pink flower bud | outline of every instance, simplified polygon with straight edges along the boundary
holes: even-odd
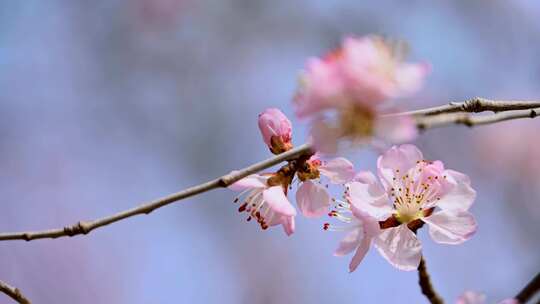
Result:
[[[291,141],[292,137],[292,126],[290,120],[278,109],[274,108],[270,108],[259,114],[258,123],[264,142],[270,149],[272,153],[279,154],[291,149],[293,146]]]

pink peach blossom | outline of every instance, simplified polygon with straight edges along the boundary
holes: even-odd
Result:
[[[264,142],[274,154],[279,154],[292,148],[292,126],[289,120],[279,109],[273,108],[268,108],[258,116],[258,125]]]
[[[465,175],[456,171],[445,169],[441,161],[426,161],[420,151],[414,145],[402,145],[393,147],[378,158],[378,171],[380,184],[372,173],[364,172],[356,176],[354,181],[347,185],[346,198],[353,211],[353,215],[361,221],[378,221],[382,229],[375,235],[371,235],[374,245],[382,256],[396,268],[408,271],[417,269],[421,258],[421,245],[415,234],[416,229],[425,224],[429,225],[429,233],[433,241],[444,244],[459,244],[469,239],[476,232],[476,223],[473,216],[468,211],[476,196],[476,192],[470,187],[470,179]],[[362,217],[356,216],[354,210],[362,212]],[[337,209],[335,217],[342,216]]]
[[[341,227],[331,226],[328,222],[324,226],[324,230],[347,231],[346,235],[339,244],[338,248],[334,252],[334,256],[343,256],[355,251],[355,253],[349,265],[349,272],[353,272],[361,262],[371,247],[373,242],[373,238],[380,234],[381,231],[378,220],[355,206],[353,201],[348,200],[344,201],[339,201],[336,209],[329,214],[348,224],[347,226]],[[353,180],[368,183],[376,178],[370,172],[365,172],[356,176]],[[377,189],[372,190],[377,191]]]
[[[335,158],[328,161],[322,161],[317,153],[307,161],[305,170],[299,170],[298,174],[301,184],[296,193],[296,199],[298,207],[303,215],[309,218],[316,218],[326,214],[331,203],[330,197],[326,188],[319,183],[320,175],[325,176],[333,184],[343,184],[351,180],[354,176],[354,167],[352,163],[343,157]]]
[[[456,304],[485,304],[486,302],[486,296],[483,294],[477,292],[471,291],[466,291],[457,299]],[[519,302],[515,299],[509,298],[511,299],[506,299],[499,302],[497,303],[500,304],[518,304]]]
[[[410,117],[382,117],[384,107],[388,107],[389,99],[408,96],[420,89],[430,68],[425,64],[415,64],[402,62],[402,56],[380,37],[369,36],[360,38],[350,37],[345,38],[341,47],[321,59],[313,58],[308,61],[307,67],[300,77],[300,86],[293,101],[298,118],[308,118],[313,121],[311,131],[313,142],[319,151],[335,154],[338,139],[346,137],[359,144],[370,141],[374,137],[393,142],[408,141],[416,135],[414,123]],[[329,112],[335,112],[332,118],[328,117]]]
[[[237,202],[243,197],[242,204],[239,209],[239,212],[248,212],[248,222],[254,217],[263,229],[280,224],[282,225],[286,234],[290,236],[295,231],[295,223],[294,219],[296,211],[287,198],[284,189],[282,185],[269,185],[268,181],[271,175],[263,175],[253,174],[238,181],[230,186],[229,189],[243,192],[234,200]]]

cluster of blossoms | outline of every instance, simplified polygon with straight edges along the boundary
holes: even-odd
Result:
[[[388,43],[378,37],[346,38],[341,47],[321,58],[310,59],[300,78],[300,85],[293,100],[296,116],[311,122],[310,140],[312,152],[290,160],[276,172],[249,175],[229,187],[243,192],[234,200],[240,203],[239,212],[246,212],[248,221],[254,220],[264,229],[281,224],[288,236],[294,233],[297,208],[304,217],[315,218],[327,215],[346,224],[323,223],[323,230],[346,232],[334,253],[335,257],[354,253],[349,265],[349,272],[356,270],[370,248],[374,247],[392,266],[405,271],[420,269],[422,258],[422,245],[417,236],[417,230],[427,225],[431,240],[441,244],[459,245],[471,238],[478,227],[469,209],[477,196],[468,175],[444,167],[443,161],[428,161],[416,146],[409,144],[393,145],[378,156],[376,173],[355,170],[353,164],[343,157],[329,159],[325,157],[338,153],[341,144],[358,145],[374,144],[378,146],[408,142],[416,137],[417,129],[413,118],[405,115],[388,115],[395,111],[394,100],[410,95],[419,89],[430,69],[426,63],[404,63],[403,52],[399,45]],[[260,114],[258,123],[264,143],[276,155],[292,149],[292,124],[279,109],[271,108]],[[467,291],[457,299],[456,304],[484,304],[487,298],[483,294]],[[322,184],[321,177],[343,189],[342,199],[331,198],[327,184]],[[296,188],[296,208],[287,197],[292,188]],[[498,304],[517,304],[516,299],[505,299]]]
[[[413,120],[408,116],[392,117],[385,116],[394,106],[391,102],[396,99],[408,96],[420,89],[424,79],[431,67],[423,63],[404,63],[404,49],[398,44],[391,44],[376,36],[368,36],[360,38],[350,37],[345,39],[341,47],[321,58],[310,59],[305,70],[300,77],[300,85],[293,102],[296,114],[301,119],[309,119],[311,123],[311,133],[314,144],[318,151],[329,153],[336,153],[340,138],[347,138],[352,144],[367,144],[379,140],[395,143],[411,141],[415,136],[417,131]]]
[[[253,174],[231,185],[230,189],[243,191],[234,201],[240,203],[239,211],[248,213],[247,221],[255,219],[263,229],[281,224],[288,236],[294,233],[296,210],[287,197],[295,179],[299,184],[296,194],[296,204],[301,213],[308,218],[317,218],[326,214],[348,224],[345,226],[336,226],[326,223],[322,226],[326,230],[348,231],[334,254],[338,257],[356,251],[348,269],[354,271],[372,245],[395,267],[402,270],[416,270],[421,260],[421,244],[416,235],[416,230],[425,224],[429,225],[429,234],[435,242],[446,244],[459,244],[469,239],[476,230],[475,220],[468,211],[476,196],[467,176],[454,170],[446,169],[441,161],[427,161],[419,149],[409,143],[391,148],[379,157],[377,175],[367,171],[355,172],[353,164],[345,158],[340,157],[324,161],[319,153],[303,156],[289,162],[275,173]],[[259,116],[259,126],[264,141],[273,153],[278,154],[293,148],[291,123],[279,109],[268,109]],[[321,183],[320,178],[324,177],[332,184],[345,186],[343,200],[332,199],[327,190]]]
[[[237,202],[242,201],[238,212],[248,212],[248,221],[255,219],[260,225],[262,229],[281,224],[288,235],[294,234],[296,210],[287,198],[288,191],[296,177],[300,184],[296,194],[297,207],[303,215],[310,218],[320,217],[327,213],[332,201],[325,186],[320,181],[322,175],[332,184],[343,184],[351,180],[354,176],[353,164],[345,158],[339,157],[325,162],[318,153],[290,161],[275,173],[253,174],[233,184],[228,188],[243,192],[234,200]],[[268,146],[271,152],[275,154],[280,154],[292,148],[292,129],[290,121],[279,109],[271,108],[259,115],[259,127],[264,141]]]
[[[234,200],[240,204],[239,211],[246,212],[248,221],[255,220],[263,229],[280,224],[288,236],[294,233],[297,210],[287,196],[296,185],[296,208],[307,218],[318,218],[325,214],[347,224],[338,226],[328,223],[323,224],[324,230],[345,231],[345,236],[334,253],[337,257],[355,252],[349,266],[351,272],[356,269],[372,245],[392,266],[407,271],[418,269],[422,256],[422,246],[416,235],[418,229],[427,224],[431,238],[439,244],[459,244],[469,239],[476,232],[476,223],[469,210],[476,196],[469,179],[465,174],[445,168],[443,162],[426,160],[418,148],[409,144],[391,147],[378,158],[376,174],[366,171],[356,172],[352,163],[341,157],[326,160],[324,156],[335,154],[341,142],[356,144],[409,142],[416,134],[416,127],[411,117],[386,115],[393,107],[392,100],[409,95],[419,89],[429,69],[427,64],[404,63],[401,50],[378,37],[369,36],[361,38],[346,38],[341,47],[322,58],[311,59],[301,76],[300,85],[293,102],[297,118],[311,120],[312,153],[290,160],[276,172],[251,175],[233,184],[229,188],[243,192]],[[258,123],[264,142],[273,154],[280,154],[293,148],[291,122],[280,110],[273,108],[260,113]],[[321,178],[325,178],[331,184],[340,185],[344,188],[342,200],[333,199],[327,191],[328,185],[321,184]]]

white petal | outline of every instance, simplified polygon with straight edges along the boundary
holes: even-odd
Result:
[[[362,240],[355,253],[349,265],[349,271],[352,272],[356,269],[367,253],[371,245],[372,238],[366,235]]]
[[[362,226],[358,224],[358,226],[346,234],[346,235],[340,242],[337,248],[334,253],[335,256],[343,256],[349,254],[359,246],[361,242],[364,238],[364,232]]]
[[[309,218],[316,218],[321,216],[327,213],[330,205],[330,197],[326,189],[322,186],[315,183],[311,181],[306,181],[300,186],[296,193],[296,199],[297,205],[303,215]]]
[[[412,117],[408,116],[397,116],[399,117],[385,118],[380,118],[376,120],[375,125],[375,136],[380,139],[386,142],[391,143],[397,143],[410,142],[417,136],[418,132],[416,125],[416,123]]]
[[[450,210],[442,210],[431,215],[431,216],[421,219],[429,225],[429,233],[432,239],[436,242],[444,244],[459,244],[469,239],[476,232],[477,226],[474,217],[469,212],[457,210],[454,211]]]
[[[401,174],[406,174],[411,168],[415,167],[418,161],[423,160],[423,156],[420,150],[416,146],[408,144],[398,146],[394,146],[391,148],[378,158],[377,163],[378,171],[386,189],[390,188],[392,184],[392,181],[396,174],[395,170],[399,170]]]
[[[289,201],[285,195],[282,186],[273,186],[263,191],[263,195],[264,199],[269,206],[271,210],[279,215],[290,216],[296,216],[296,211]]]
[[[293,234],[295,230],[295,220],[294,216],[283,216],[282,221],[282,226],[287,236],[289,236]]]
[[[474,201],[476,197],[476,192],[470,185],[463,183],[459,183],[453,186],[448,192],[437,201],[437,206],[444,210],[459,210],[466,211],[470,208]]]
[[[400,270],[409,271],[416,270],[421,260],[421,244],[414,233],[405,225],[401,225],[397,227],[385,229],[375,239],[375,245],[381,255],[392,265]]]
[[[342,184],[348,182],[353,178],[355,173],[354,170],[354,165],[348,160],[342,157],[338,157],[331,160],[325,163],[319,167],[320,173],[329,178],[332,183],[337,184]]]
[[[252,174],[236,182],[229,186],[227,187],[230,189],[235,191],[239,191],[251,188],[263,188],[267,187],[267,183],[266,182],[268,178],[268,177],[263,176],[256,174]]]
[[[352,182],[347,184],[348,191],[347,196],[353,207],[353,213],[359,211],[379,220],[384,220],[388,218],[392,212],[392,208],[388,203],[388,198],[385,192],[381,192],[375,187],[373,185],[365,184],[358,182]],[[359,215],[355,214],[355,216],[360,217]]]

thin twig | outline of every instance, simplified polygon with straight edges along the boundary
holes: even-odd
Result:
[[[420,130],[441,127],[453,124],[464,125],[470,127],[482,125],[491,124],[508,120],[527,118],[534,118],[540,115],[540,107],[535,109],[511,111],[487,115],[474,115],[467,113],[453,113],[434,116],[429,116],[417,118],[417,125]]]
[[[478,97],[462,102],[451,102],[445,105],[412,111],[390,114],[387,116],[401,116],[405,115],[422,116],[429,116],[450,113],[466,112],[471,113],[475,113],[487,111],[497,112],[532,109],[535,108],[540,108],[540,101],[496,101]]]
[[[520,303],[526,303],[533,298],[533,297],[540,289],[540,273],[539,273],[515,296],[515,299]]]
[[[183,199],[218,188],[226,187],[247,176],[265,169],[287,160],[295,159],[302,155],[312,153],[311,148],[307,143],[286,152],[250,166],[215,179],[192,187],[170,195],[112,215],[91,221],[80,221],[75,224],[61,228],[37,231],[6,233],[0,233],[0,241],[7,240],[24,240],[29,241],[37,239],[67,237],[83,234],[87,234],[96,229],[137,215],[148,214],[154,210]],[[417,119],[417,125],[419,129],[425,129],[439,127],[452,124],[464,124],[470,126],[488,124],[516,118],[536,117],[540,110],[540,102],[497,102],[478,98],[461,103],[453,103],[443,106],[410,112],[389,115],[396,115],[413,114]],[[511,111],[508,112],[476,117],[466,113],[454,113],[460,111],[477,112],[485,110],[493,111]],[[529,108],[534,104],[537,109],[517,111],[510,110]]]
[[[0,291],[8,296],[18,303],[23,304],[31,304],[31,303],[21,292],[18,288],[13,287],[2,281],[0,281]]]
[[[424,294],[431,304],[443,304],[444,302],[436,292],[433,286],[428,272],[426,267],[424,258],[422,256],[418,269],[419,283],[422,293]]]
[[[239,170],[230,173],[215,179],[170,195],[141,205],[137,207],[124,211],[99,219],[92,221],[80,221],[73,225],[62,228],[39,231],[8,233],[0,233],[0,240],[24,240],[29,241],[37,239],[49,238],[70,237],[82,234],[87,234],[96,229],[124,219],[138,215],[148,214],[157,209],[172,203],[210,190],[229,186],[235,182],[249,175],[270,167],[287,160],[293,159],[305,154],[311,153],[311,147],[305,144],[281,154]]]

